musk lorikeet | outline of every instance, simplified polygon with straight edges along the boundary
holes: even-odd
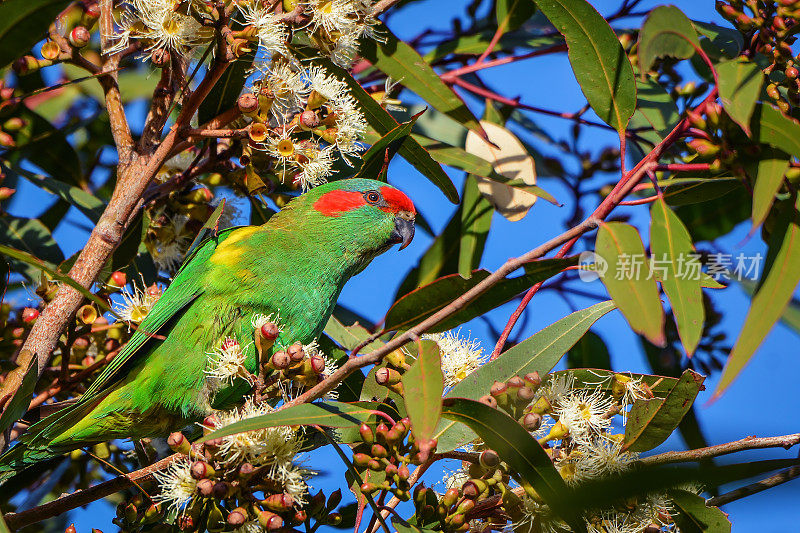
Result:
[[[208,356],[227,336],[238,339],[247,356],[244,365],[250,373],[258,373],[258,356],[253,343],[253,318],[258,315],[279,315],[282,329],[272,350],[295,342],[310,343],[320,335],[347,280],[396,243],[407,247],[414,235],[415,206],[405,194],[382,182],[365,179],[350,179],[319,186],[294,200],[262,226],[244,226],[223,231],[201,244],[188,258],[121,352],[109,363],[78,401],[33,425],[17,444],[0,457],[0,483],[30,465],[82,447],[117,438],[163,436],[212,413],[214,399],[226,385],[207,375]]]

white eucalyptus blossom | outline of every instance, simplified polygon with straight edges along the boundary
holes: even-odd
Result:
[[[302,74],[296,66],[284,60],[279,61],[272,61],[267,69],[265,79],[267,88],[271,91],[274,101],[270,109],[272,116],[282,125],[286,124],[288,116],[293,112],[299,109],[308,90]]]
[[[576,390],[561,397],[555,406],[555,413],[561,423],[567,428],[572,439],[579,442],[585,441],[611,426],[612,420],[607,414],[610,409],[615,406],[615,402],[598,389],[593,391],[583,390]]]
[[[289,52],[286,44],[289,39],[289,33],[285,24],[280,21],[279,17],[271,13],[264,7],[260,1],[256,0],[246,4],[239,4],[239,8],[245,25],[251,25],[255,27],[257,35],[259,39],[259,46],[270,56],[277,54],[288,56]]]
[[[236,339],[227,336],[214,351],[207,353],[208,363],[205,372],[209,377],[219,380],[223,382],[232,383],[236,377],[248,377],[249,373],[244,365],[247,357],[245,351]]]
[[[619,473],[628,469],[633,461],[639,456],[634,452],[622,451],[622,444],[615,439],[598,438],[588,442],[578,444],[577,451],[578,457],[576,463],[578,475],[585,479],[592,479]]]
[[[283,328],[279,313],[271,313],[267,315],[261,313],[257,313],[252,316],[251,321],[251,326],[256,330],[260,329],[263,325],[269,322],[273,323],[277,326],[279,333]]]
[[[223,463],[233,466],[247,461],[255,466],[266,466],[293,460],[300,450],[301,444],[301,438],[295,430],[288,426],[279,426],[255,430],[222,437],[222,443],[219,447],[220,455]],[[267,404],[257,404],[249,397],[241,408],[219,413],[214,429],[218,429],[243,420],[270,413],[275,410]]]
[[[192,497],[196,489],[197,481],[191,475],[191,467],[192,463],[186,458],[179,458],[171,463],[165,470],[155,471],[154,476],[159,486],[159,493],[153,496],[153,500],[157,503],[165,504],[168,508],[180,511],[184,506]]]
[[[424,334],[421,338],[435,341],[439,347],[445,387],[449,388],[461,381],[484,364],[487,360],[478,340],[468,337],[460,337],[459,332],[450,331],[442,333]]]
[[[117,306],[115,310],[122,320],[131,323],[138,324],[142,322],[159,298],[160,294],[154,291],[147,289],[143,291],[134,284],[132,293],[124,286],[120,292],[123,299],[122,305]]]
[[[302,189],[304,191],[327,182],[328,177],[332,176],[334,158],[332,146],[323,147],[310,143],[306,143],[302,150],[302,155],[297,163],[301,170],[296,178],[299,182]]]

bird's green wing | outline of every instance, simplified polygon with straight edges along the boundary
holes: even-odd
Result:
[[[90,401],[108,385],[121,377],[122,371],[140,355],[148,351],[142,348],[151,341],[157,341],[162,337],[161,330],[170,320],[181,315],[193,301],[204,292],[202,272],[208,259],[215,249],[218,243],[223,241],[235,227],[220,232],[217,236],[207,239],[199,245],[187,256],[173,281],[160,297],[121,352],[115,356],[82,396],[78,403]]]

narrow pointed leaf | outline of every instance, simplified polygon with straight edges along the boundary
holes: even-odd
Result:
[[[496,4],[495,14],[498,27],[503,33],[517,29],[535,13],[536,3],[531,0],[498,0]]]
[[[377,41],[366,37],[360,41],[359,54],[380,70],[418,95],[438,111],[452,118],[464,127],[482,134],[482,129],[477,119],[456,93],[447,85],[414,48],[397,38],[386,26],[379,24],[376,30],[383,38]]]
[[[662,198],[653,203],[651,211],[651,224],[650,243],[654,264],[659,270],[661,284],[669,300],[675,319],[679,335],[687,355],[692,356],[702,336],[705,314],[701,285],[701,273],[699,267],[694,273],[685,265],[686,261],[695,251],[689,232],[678,217],[667,205]]]
[[[578,513],[568,505],[569,490],[547,454],[539,443],[513,419],[503,412],[476,401],[462,398],[449,398],[444,401],[442,416],[466,425],[472,430],[516,472],[533,487],[545,503],[577,532],[586,531],[585,523]]]
[[[640,452],[652,449],[664,442],[678,426],[686,413],[690,410],[697,395],[703,387],[704,377],[691,370],[687,369],[664,398],[655,398],[644,400],[636,400],[628,416],[623,444],[623,449]]]
[[[639,60],[642,73],[650,71],[656,59],[667,56],[679,59],[685,59],[694,55],[695,49],[693,45],[700,46],[695,28],[692,23],[681,10],[674,6],[659,6],[652,10],[646,19],[640,32],[639,41]]]
[[[717,507],[708,507],[703,497],[695,493],[679,489],[672,489],[668,491],[668,496],[677,511],[673,516],[682,533],[731,533],[732,525],[726,514]]]
[[[764,145],[755,170],[755,182],[753,190],[752,218],[754,227],[758,226],[764,222],[773,204],[775,196],[780,188],[789,165],[789,156],[785,152]]]
[[[719,95],[724,108],[730,117],[749,135],[750,131],[750,121],[763,85],[764,75],[760,68],[755,62],[741,58],[720,63],[716,65],[719,82]]]
[[[787,205],[781,221],[773,231],[769,250],[778,249],[769,271],[762,275],[762,283],[753,299],[740,334],[730,354],[717,386],[714,397],[719,397],[739,374],[761,344],[766,336],[783,313],[800,281],[800,224],[798,212],[800,205],[800,197],[794,207]]]
[[[413,126],[418,118],[424,113],[424,110],[416,114],[409,120],[397,126],[384,135],[365,152],[362,157],[363,162],[361,168],[355,177],[363,178],[376,179],[385,163],[391,160],[401,145],[409,135]]]
[[[444,385],[444,381],[438,344],[429,340],[420,340],[417,358],[409,370],[402,375],[403,397],[408,415],[411,420],[412,425],[411,429],[415,439],[420,445],[421,449],[430,451],[432,438],[439,419],[442,407],[442,396]]]
[[[489,271],[481,269],[473,272],[468,280],[457,274],[444,276],[401,297],[389,310],[385,319],[385,329],[390,330],[406,329],[429,317],[440,310],[490,275]],[[479,316],[509,301],[515,296],[540,281],[545,280],[557,274],[566,267],[576,264],[578,258],[546,259],[531,264],[524,274],[515,278],[505,279],[493,286],[490,290],[479,296],[468,305],[430,329],[431,332],[450,329]]]
[[[601,278],[608,292],[627,320],[633,330],[644,335],[654,344],[661,345],[665,344],[664,329],[665,314],[662,307],[656,282],[650,274],[649,267],[643,244],[636,229],[628,224],[615,222],[601,224],[596,241],[596,253],[607,263],[607,269],[601,272]]]
[[[598,303],[588,308],[573,313],[550,325],[523,341],[502,353],[495,359],[487,363],[469,375],[447,392],[446,397],[459,397],[477,399],[488,393],[495,380],[503,382],[517,375],[523,376],[536,370],[543,378],[558,362],[586,333],[597,320],[615,308],[612,301]],[[450,421],[442,421],[436,431],[440,452],[449,451],[474,439],[474,434],[467,428]]]
[[[32,173],[21,168],[16,168],[13,170],[4,166],[3,171],[7,173],[14,173],[23,177],[40,188],[57,196],[72,205],[93,222],[96,224],[102,214],[106,204],[101,200],[95,196],[79,188],[44,175]]]
[[[793,156],[800,157],[800,122],[784,115],[778,110],[770,105],[758,104],[754,110],[751,121],[752,136],[753,140],[776,147]]]
[[[326,401],[292,406],[263,415],[245,419],[223,427],[205,436],[197,442],[201,443],[212,439],[270,427],[304,425],[302,426],[315,425],[330,427],[345,428],[362,424],[374,415],[374,410],[361,406],[331,401]]]
[[[570,63],[583,92],[592,108],[603,121],[618,131],[624,130],[636,107],[636,90],[633,69],[625,53],[614,32],[602,16],[586,0],[537,0],[536,5],[564,36],[567,43]]]
[[[625,128],[636,107],[636,90],[632,68],[623,49],[609,25],[589,3],[582,0],[575,1],[559,0],[540,0],[536,3],[540,9],[564,36],[567,43],[570,62],[579,84],[591,107],[603,121],[620,132]]]

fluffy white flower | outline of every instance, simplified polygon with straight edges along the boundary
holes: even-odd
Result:
[[[443,480],[445,490],[453,489],[451,488],[459,489],[468,481],[472,478],[471,477],[466,469],[462,468],[461,469],[455,470],[445,473]]]
[[[308,491],[308,486],[305,479],[312,473],[290,460],[282,460],[274,463],[270,471],[269,478],[278,483],[283,487],[285,493],[289,494],[295,501],[298,505],[305,505]]]
[[[239,4],[239,8],[244,20],[245,25],[251,25],[255,27],[259,40],[259,46],[265,50],[270,56],[274,54],[288,55],[289,54],[286,44],[289,38],[288,30],[285,24],[281,22],[278,17],[271,13],[264,7],[260,1],[256,0],[247,4]]]
[[[514,533],[566,533],[572,531],[567,524],[560,520],[547,505],[539,503],[525,494],[522,498],[522,516],[512,524]]]
[[[436,334],[424,334],[421,338],[435,341],[439,347],[445,387],[452,387],[484,364],[487,360],[478,340],[459,336],[459,332],[450,331]]]
[[[156,49],[168,50],[179,55],[187,56],[197,47],[211,42],[213,38],[213,29],[204,26],[194,18],[188,14],[188,9],[184,12],[177,8],[180,4],[172,0],[132,0],[118,23],[120,30],[112,36],[116,41],[115,45],[105,52],[119,52],[128,46],[130,39],[144,40],[146,52]]]
[[[576,450],[571,453],[578,455],[576,466],[579,476],[585,479],[590,479],[619,473],[627,469],[638,456],[636,452],[623,452],[621,443],[607,439],[601,438],[579,444]]]
[[[301,446],[301,439],[295,430],[287,426],[278,426],[245,432],[223,437],[223,441],[219,448],[224,463],[234,465],[243,462],[248,462],[256,466],[276,464],[282,462],[292,461],[299,451]],[[240,421],[270,413],[275,410],[267,404],[256,404],[249,397],[241,408],[220,413],[214,429],[218,429]]]
[[[191,461],[185,458],[174,460],[165,470],[155,471],[154,476],[159,486],[160,490],[159,494],[153,496],[153,500],[158,503],[163,503],[168,507],[179,511],[192,497],[196,489],[197,481],[191,475]]]
[[[148,288],[143,291],[134,284],[132,294],[125,286],[120,292],[123,299],[123,304],[114,309],[120,317],[125,321],[137,324],[141,323],[160,297],[160,291],[158,291]]]
[[[289,114],[299,108],[308,90],[302,74],[295,66],[286,61],[272,61],[266,72],[265,82],[267,87],[275,99],[269,111],[280,124],[285,124]]]
[[[309,79],[310,89],[314,91],[326,100],[330,100],[338,97],[347,96],[349,93],[347,84],[334,76],[328,74],[326,70],[322,67],[316,66],[312,66],[307,71],[307,75]]]
[[[538,391],[538,396],[546,399],[552,405],[556,404],[566,395],[572,390],[574,383],[574,374],[571,372],[564,372],[550,375],[543,383]]]
[[[306,143],[302,150],[302,156],[297,160],[301,171],[296,178],[299,182],[303,191],[325,183],[333,171],[333,160],[334,162],[333,150],[330,146],[322,148],[311,143]]]
[[[218,348],[212,352],[207,353],[208,361],[207,367],[205,371],[207,375],[221,381],[230,383],[237,377],[248,377],[249,373],[244,366],[246,359],[246,354],[236,339],[230,337],[226,337]]]
[[[572,439],[578,442],[585,441],[611,426],[611,417],[606,416],[607,412],[616,405],[613,399],[606,396],[598,389],[594,391],[580,390],[573,391],[561,397],[555,406],[555,414],[559,420],[568,430]]]

